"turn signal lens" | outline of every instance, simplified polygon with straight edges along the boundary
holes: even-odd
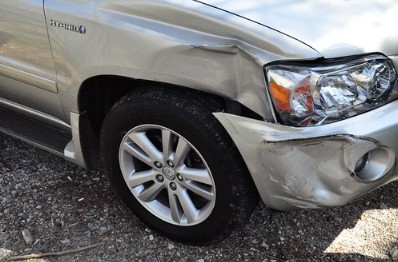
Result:
[[[272,100],[281,120],[285,124],[295,126],[310,126],[330,123],[356,115],[380,106],[398,97],[397,74],[390,60],[382,56],[374,55],[368,57],[340,64],[324,65],[314,67],[298,65],[273,65],[266,67],[267,80]]]
[[[278,108],[280,108],[280,110],[285,112],[289,112],[291,111],[290,106],[290,90],[283,87],[275,83],[270,83],[270,87],[271,91],[273,94],[274,101]]]

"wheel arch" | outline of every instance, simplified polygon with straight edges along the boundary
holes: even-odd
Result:
[[[130,92],[138,89],[153,88],[153,87],[174,90],[185,90],[218,102],[224,104],[224,111],[236,115],[249,117],[255,119],[262,119],[262,117],[237,101],[215,94],[208,93],[184,86],[175,85],[167,83],[138,79],[115,75],[98,75],[89,78],[82,82],[78,94],[78,107],[81,114],[80,125],[80,139],[83,156],[89,168],[93,168],[101,166],[99,154],[99,138],[101,127],[106,115],[115,103]]]
[[[240,154],[230,138],[212,112],[224,111],[224,106],[221,100],[216,101],[204,95],[187,90],[167,90],[158,87],[147,90],[142,89],[131,92],[116,103],[105,118],[101,132],[100,141],[101,153],[105,168],[116,191],[122,198],[128,207],[143,221],[149,226],[173,239],[180,241],[198,242],[209,241],[215,236],[220,240],[226,236],[233,229],[245,223],[251,214],[258,200],[258,193]],[[209,218],[188,228],[169,224],[169,216],[159,220],[158,211],[160,206],[153,209],[149,206],[144,207],[136,194],[152,192],[147,200],[151,202],[156,197],[155,203],[162,203],[166,209],[171,207],[167,202],[174,193],[180,186],[172,188],[176,177],[169,178],[164,172],[164,166],[173,167],[203,168],[204,162],[208,173],[214,179],[211,185],[217,185],[217,203]],[[144,171],[146,179],[148,167],[153,170],[148,176],[162,175],[170,182],[150,178],[155,184],[145,182],[139,177],[141,185],[132,192],[132,188],[137,188],[131,184],[132,172],[139,174]],[[183,161],[176,155],[183,156],[183,144],[193,147],[202,161]],[[160,131],[160,129],[168,129],[175,132],[179,142]],[[151,190],[158,190],[163,185],[168,191],[169,195],[157,197],[158,193]],[[185,179],[190,180],[182,169],[178,169],[182,176],[181,185],[185,184]],[[179,214],[184,214],[186,208],[178,207],[178,202],[182,206],[184,201],[177,201],[175,208],[180,210]],[[143,162],[145,167],[141,170],[132,156]],[[192,204],[195,210],[208,205],[202,206],[203,202],[199,201],[201,207]],[[126,161],[131,163],[127,166],[127,170],[123,168]],[[125,151],[129,152],[121,159],[121,154]],[[148,134],[145,130],[154,131],[158,132]],[[208,186],[203,188],[203,192],[209,190]],[[181,136],[185,142],[180,144]],[[136,135],[129,135],[132,131]],[[181,192],[187,192],[183,188]]]

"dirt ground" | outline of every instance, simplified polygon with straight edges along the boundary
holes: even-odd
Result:
[[[48,256],[31,261],[168,261],[358,261],[398,261],[398,183],[394,183],[373,192],[343,207],[318,210],[302,210],[286,212],[273,211],[260,204],[248,225],[219,244],[208,246],[191,246],[171,241],[150,230],[133,215],[118,199],[111,189],[106,174],[101,171],[86,171],[51,154],[4,135],[0,133],[0,261],[7,261],[13,256],[52,252],[60,256]],[[61,251],[75,251],[68,254],[60,255]],[[73,249],[86,247],[89,249],[78,251]]]

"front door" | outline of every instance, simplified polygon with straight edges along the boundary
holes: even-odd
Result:
[[[56,78],[53,59],[49,40],[43,6],[43,0],[0,0],[0,99],[11,101],[36,110],[62,118],[62,111],[57,93]]]

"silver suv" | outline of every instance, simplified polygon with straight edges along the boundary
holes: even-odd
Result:
[[[396,179],[396,156],[398,148],[398,84],[397,77],[398,55],[398,4],[394,1],[321,1],[191,0],[80,0],[1,0],[0,5],[0,130],[58,155],[85,168],[105,167],[119,196],[137,216],[151,227],[173,239],[190,242],[203,242],[221,239],[249,218],[260,197],[269,207],[281,210],[338,206]]]

